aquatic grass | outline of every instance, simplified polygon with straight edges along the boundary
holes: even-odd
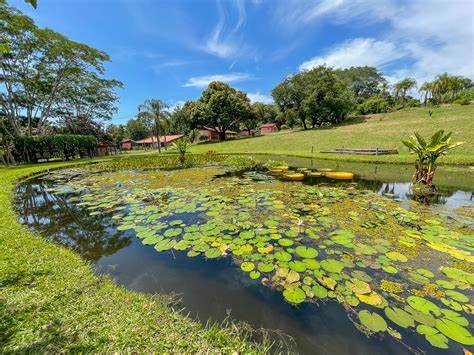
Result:
[[[115,285],[110,278],[93,274],[91,266],[72,251],[49,242],[20,225],[12,209],[13,189],[18,179],[43,171],[78,164],[74,163],[53,163],[5,168],[0,168],[0,345],[1,352],[10,353],[109,352],[204,353],[267,353],[271,342],[267,337],[260,337],[261,342],[256,343],[254,334],[248,327],[230,323],[222,324],[216,323],[206,328],[175,309],[173,300],[164,295],[147,295],[129,291]]]

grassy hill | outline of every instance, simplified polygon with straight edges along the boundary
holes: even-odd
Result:
[[[400,141],[416,131],[426,137],[431,135],[439,129],[453,132],[453,141],[464,141],[465,144],[451,151],[449,155],[441,159],[441,163],[469,165],[474,164],[474,105],[463,106],[455,105],[449,105],[432,109],[433,115],[429,117],[429,108],[415,108],[384,114],[365,116],[352,119],[337,127],[304,131],[300,130],[294,131],[289,130],[269,135],[216,143],[200,144],[192,148],[193,152],[205,152],[211,150],[221,153],[247,153],[282,154],[330,159],[393,163],[404,163],[413,162],[413,158]],[[342,147],[349,148],[397,148],[400,154],[388,156],[367,156],[324,154],[320,153],[321,150],[329,150]]]

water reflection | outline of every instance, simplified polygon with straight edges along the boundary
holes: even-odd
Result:
[[[70,199],[71,194],[60,194],[48,192],[50,184],[41,180],[37,180],[33,183],[22,184],[17,191],[18,201],[17,208],[21,222],[27,224],[39,232],[47,239],[68,247],[76,251],[86,259],[91,261],[95,261],[106,255],[113,254],[131,244],[131,237],[124,235],[111,226],[111,220],[104,219],[99,216],[92,216],[90,212],[80,207]]]

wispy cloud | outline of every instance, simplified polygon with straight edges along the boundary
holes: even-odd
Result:
[[[234,72],[236,73],[222,74],[218,74],[202,76],[193,77],[189,78],[187,82],[182,86],[187,87],[191,87],[202,88],[207,87],[210,82],[215,81],[220,81],[228,83],[232,83],[244,81],[248,80],[253,79],[252,75],[244,73],[240,73]]]
[[[356,38],[345,42],[333,48],[323,56],[316,56],[300,65],[299,70],[308,70],[314,67],[325,64],[331,67],[340,68],[345,68],[353,66],[370,66],[381,67],[403,57],[405,53],[390,42],[384,41],[378,41],[372,38]]]
[[[269,95],[259,93],[261,92],[256,92],[254,93],[247,93],[248,98],[249,98],[252,103],[259,102],[267,104],[270,104],[274,102],[272,97]]]
[[[194,63],[196,63],[196,61],[184,60],[170,60],[160,63],[156,64],[153,66],[153,70],[157,73],[161,72],[163,69],[182,66],[188,65]]]
[[[207,40],[205,44],[202,48],[204,51],[222,58],[229,58],[237,56],[242,48],[242,44],[238,42],[236,35],[240,28],[245,24],[246,16],[245,4],[243,0],[234,0],[234,6],[237,11],[237,19],[234,26],[232,27],[230,31],[226,31],[226,21],[227,19],[224,7],[220,1],[217,2],[218,14],[218,21]]]

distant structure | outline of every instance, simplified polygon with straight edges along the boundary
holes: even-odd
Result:
[[[137,146],[137,142],[131,139],[125,139],[120,142],[120,149],[125,150],[131,150]]]
[[[121,149],[126,150],[139,149],[156,148],[158,140],[156,136],[152,136],[136,141],[129,139],[122,140],[120,144],[121,145]],[[161,147],[166,147],[175,141],[182,138],[184,135],[169,135],[165,136],[160,136],[160,143]]]
[[[203,129],[199,130],[199,134],[197,136],[196,141],[218,141],[219,139],[219,131],[213,128],[207,127],[203,127]],[[229,130],[227,131],[226,132],[226,138],[229,138],[236,137],[238,133],[234,131]]]
[[[268,124],[264,124],[260,125],[260,133],[263,134],[269,134],[273,133],[278,132],[278,128],[276,124],[274,123],[266,123]]]

